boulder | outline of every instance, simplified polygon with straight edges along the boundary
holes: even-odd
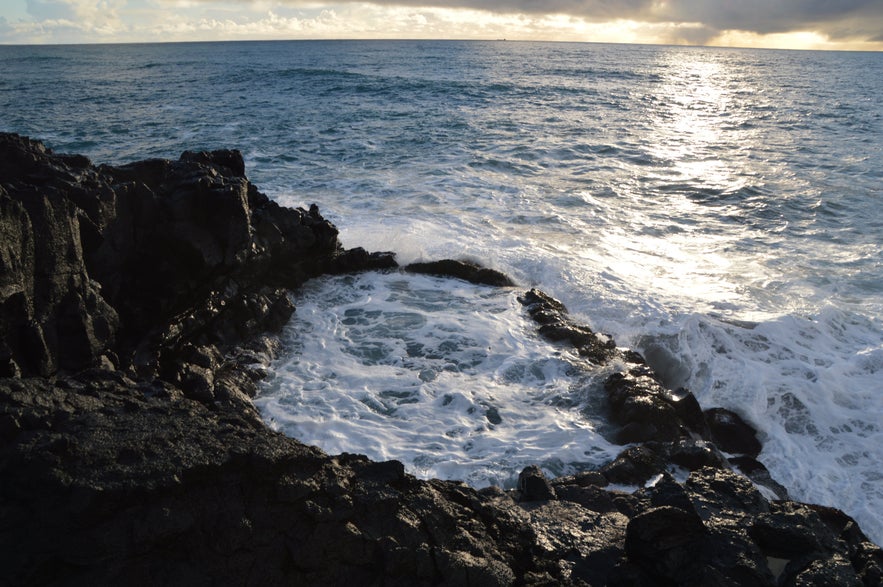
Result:
[[[750,457],[755,457],[762,451],[762,446],[756,435],[756,430],[742,419],[739,415],[732,411],[722,408],[712,408],[704,412],[713,440],[722,451],[735,454],[746,455]]]
[[[523,470],[519,475],[518,482],[518,489],[520,492],[520,501],[525,502],[556,499],[555,491],[539,467],[535,465],[530,465]]]
[[[682,422],[675,407],[670,391],[663,387],[649,370],[642,368],[624,372],[612,373],[604,383],[612,419],[622,427],[618,435],[618,441],[622,443],[657,441],[675,441],[683,435]]]

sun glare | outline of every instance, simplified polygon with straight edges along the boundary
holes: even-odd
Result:
[[[852,41],[848,40],[834,41],[822,33],[813,31],[804,31],[763,35],[746,31],[725,31],[707,43],[714,46],[779,49],[816,50],[880,51],[883,47],[883,43],[867,41]]]
[[[706,51],[664,51],[657,67],[662,79],[648,98],[659,104],[655,118],[648,120],[653,168],[638,168],[632,186],[626,189],[638,201],[652,200],[655,204],[648,207],[634,206],[635,216],[629,222],[631,227],[618,236],[607,237],[620,239],[614,250],[629,251],[614,269],[630,279],[633,272],[644,272],[654,288],[687,297],[694,296],[718,306],[732,302],[738,295],[738,285],[721,278],[729,262],[720,252],[729,246],[727,233],[706,229],[717,221],[711,217],[697,223],[697,217],[720,213],[720,209],[701,204],[705,195],[723,194],[742,189],[745,181],[739,162],[721,156],[721,152],[732,152],[732,142],[753,141],[750,136],[734,136],[732,127],[726,130],[721,125],[733,109],[734,73],[729,70],[730,65]],[[648,186],[669,185],[665,193],[647,192]]]

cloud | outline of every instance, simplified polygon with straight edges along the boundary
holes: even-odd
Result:
[[[57,26],[67,29],[82,30],[91,30],[95,32],[105,31],[119,28],[120,22],[119,11],[126,6],[126,0],[26,0],[26,11],[45,27],[51,28]]]
[[[77,18],[77,11],[75,6],[71,3],[60,0],[28,0],[26,4],[27,9],[27,13],[33,16],[38,20],[73,20]]]
[[[570,15],[591,22],[606,22],[618,20],[628,20],[650,23],[692,24],[697,26],[682,39],[689,42],[698,29],[704,31],[698,38],[711,38],[725,30],[743,31],[760,35],[804,31],[816,31],[837,39],[879,39],[883,34],[883,3],[878,0],[600,0],[380,0],[376,3],[385,6],[406,6],[418,8],[462,8],[502,14],[521,14],[525,15],[556,14]],[[315,4],[302,0],[280,0],[286,4],[294,6]],[[344,0],[339,4],[351,2]]]
[[[390,6],[403,6],[425,9],[439,8],[454,9],[467,9],[492,13],[536,15],[557,14],[569,15],[596,20],[630,19],[645,15],[661,2],[657,0],[479,0],[381,0],[375,4]],[[281,0],[290,5],[314,6],[315,2],[311,0]],[[361,0],[344,0],[338,4],[344,3],[363,4]]]
[[[7,21],[0,23],[0,42],[79,42],[203,40],[292,38],[480,38],[686,44],[728,44],[752,46],[883,49],[883,5],[880,0],[376,0],[369,2],[354,0],[12,0],[23,8],[17,15],[5,0],[0,11]]]
[[[701,22],[707,26],[721,30],[736,30],[764,34],[816,30],[838,38],[870,37],[883,32],[883,5],[877,0],[694,0],[672,0],[664,3],[664,8],[659,13],[659,17],[681,22],[691,20]]]

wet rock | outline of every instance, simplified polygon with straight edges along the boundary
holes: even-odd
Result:
[[[685,428],[702,438],[711,440],[711,432],[701,407],[698,401],[692,392],[685,388],[680,388],[669,393],[667,397]]]
[[[762,445],[757,438],[755,429],[747,423],[737,413],[721,408],[713,408],[705,411],[706,420],[710,429],[712,438],[715,443],[722,451],[735,454],[741,454],[756,458],[762,449]]]
[[[524,306],[528,313],[534,320],[540,324],[563,321],[565,316],[568,312],[564,304],[538,289],[534,288],[518,297],[518,301]]]
[[[456,278],[475,284],[502,287],[515,286],[514,282],[507,276],[499,271],[483,267],[473,262],[447,259],[438,261],[413,263],[403,267],[408,272]]]
[[[523,470],[519,475],[518,484],[518,488],[520,492],[520,501],[524,502],[544,500],[556,499],[555,491],[539,467],[535,465],[530,465]]]
[[[533,320],[539,324],[539,334],[552,342],[565,342],[573,346],[580,356],[584,357],[597,364],[604,364],[618,353],[615,342],[612,337],[595,332],[587,326],[577,324],[570,320],[566,307],[559,301],[538,289],[532,289],[518,297],[518,301],[523,305]]]
[[[767,467],[753,457],[745,456],[729,457],[728,462],[758,485],[766,488],[779,499],[789,499],[788,489],[773,479]]]
[[[663,456],[648,446],[633,446],[620,453],[614,461],[602,467],[600,471],[609,482],[624,485],[641,486],[649,479],[665,470],[667,464]]]
[[[683,439],[673,444],[669,452],[669,457],[671,462],[684,468],[691,471],[697,470],[706,467],[726,467],[726,461],[714,445],[707,441],[690,439]]]
[[[617,439],[622,443],[656,441],[673,441],[681,436],[681,421],[672,402],[670,394],[651,374],[646,373],[642,370],[637,374],[632,372],[611,374],[605,382],[605,386],[613,420],[622,426]]]

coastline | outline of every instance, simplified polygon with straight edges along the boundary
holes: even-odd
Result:
[[[453,481],[416,481],[398,462],[376,463],[358,455],[331,456],[267,429],[251,403],[262,369],[274,350],[273,335],[295,311],[287,293],[314,275],[365,270],[394,270],[393,254],[342,248],[336,229],[317,210],[280,208],[248,181],[238,152],[185,153],[179,161],[151,160],[118,167],[96,166],[80,155],[55,155],[35,141],[7,134],[0,136],[0,197],[3,232],[3,378],[0,382],[0,493],[3,497],[2,558],[12,583],[112,582],[184,584],[196,582],[454,584],[665,584],[672,581],[735,585],[852,583],[875,585],[883,574],[883,555],[850,518],[838,510],[765,497],[747,478],[732,470],[710,439],[710,418],[691,397],[665,389],[637,353],[620,357],[631,367],[607,385],[621,418],[621,441],[633,445],[602,470],[550,481],[534,468],[524,469],[517,491],[475,490]],[[564,306],[536,290],[521,296],[541,335],[574,347],[590,361],[605,361],[618,350],[568,318]],[[742,454],[746,470],[764,474],[753,447],[734,450],[715,439],[722,449]],[[672,461],[694,470],[687,482],[677,483],[665,470]],[[459,278],[488,273],[454,264]],[[642,486],[634,494],[608,488],[610,484]],[[450,275],[452,264],[445,261],[433,271]]]

